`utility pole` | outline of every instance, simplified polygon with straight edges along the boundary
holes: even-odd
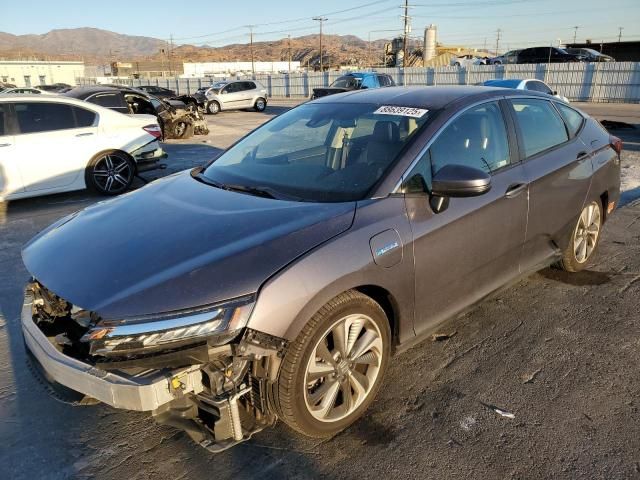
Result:
[[[172,34],[170,34],[170,41],[169,45],[168,54],[169,70],[170,76],[173,76],[172,63],[172,61],[173,39]]]
[[[498,53],[499,47],[499,42],[501,38],[502,29],[498,28],[496,34],[497,32],[496,39],[496,48],[495,55],[496,57],[500,54]]]
[[[574,45],[576,43],[577,33],[579,26],[575,26],[573,27],[574,29],[574,34],[573,41]]]
[[[410,28],[410,18],[408,14],[408,10],[409,6],[408,4],[408,0],[405,0],[404,5],[404,15],[402,16],[404,21],[403,49],[403,68],[407,67],[407,47],[408,35]]]
[[[623,31],[624,27],[619,27],[618,43],[622,42],[621,41],[622,33],[622,29]]]
[[[288,67],[289,75],[291,72],[291,60],[292,56],[291,47],[291,36],[289,33],[288,38]]]
[[[250,52],[252,68],[252,74],[255,75],[255,64],[254,59],[253,38],[253,30],[255,27],[255,25],[246,25],[245,27],[249,29],[250,41]]]
[[[322,42],[323,26],[323,22],[329,20],[325,17],[313,17],[312,20],[317,21],[319,21],[319,38],[320,60],[320,70],[322,73],[323,69],[323,57]]]

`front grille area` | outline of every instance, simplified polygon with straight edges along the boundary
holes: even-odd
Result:
[[[27,287],[33,296],[32,315],[33,321],[55,347],[64,354],[82,361],[90,361],[88,345],[79,340],[86,333],[93,322],[90,313],[75,309],[72,304],[56,295],[38,282],[34,281]]]

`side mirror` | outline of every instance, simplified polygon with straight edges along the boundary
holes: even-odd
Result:
[[[554,90],[553,92],[552,90],[552,95],[558,95],[558,92]]]
[[[462,165],[450,164],[440,169],[434,176],[432,180],[432,195],[440,197],[470,197],[482,195],[490,190],[491,186],[491,178],[489,174],[479,169]]]

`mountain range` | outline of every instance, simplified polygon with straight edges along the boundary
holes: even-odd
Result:
[[[59,29],[43,34],[16,35],[0,32],[0,58],[9,59],[46,59],[69,60],[84,59],[86,63],[103,63],[111,61],[159,60],[171,58],[178,63],[185,61],[221,61],[250,60],[251,52],[248,44],[233,44],[220,47],[212,47],[204,45],[169,45],[167,41],[150,37],[127,35],[99,29],[88,28]],[[369,58],[380,61],[386,40],[377,40],[369,43],[353,35],[323,35],[323,61],[325,65],[334,64],[357,64]],[[305,64],[316,65],[319,61],[319,35],[309,35],[294,38],[272,41],[254,42],[253,47],[255,61],[287,60],[290,54],[292,60]]]

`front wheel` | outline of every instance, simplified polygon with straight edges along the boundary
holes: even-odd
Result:
[[[210,101],[212,102],[209,102],[206,109],[208,113],[215,115],[215,114],[219,113],[220,109],[220,107],[219,103],[215,101]]]
[[[90,161],[85,172],[85,182],[89,188],[103,195],[118,195],[128,190],[131,186],[133,182],[135,174],[135,164],[131,158],[123,152],[117,151],[110,151],[99,154]]]
[[[583,270],[594,253],[599,243],[601,227],[602,227],[602,214],[600,202],[593,201],[586,205],[583,209],[572,232],[569,244],[563,253],[563,256],[560,262],[560,267],[565,270],[571,272],[577,272]]]
[[[381,307],[369,297],[355,291],[348,291],[335,298],[318,311],[291,345],[284,357],[275,393],[280,418],[292,428],[306,435],[320,438],[334,435],[356,421],[373,401],[379,389],[389,360],[390,344],[390,330],[387,318]]]

